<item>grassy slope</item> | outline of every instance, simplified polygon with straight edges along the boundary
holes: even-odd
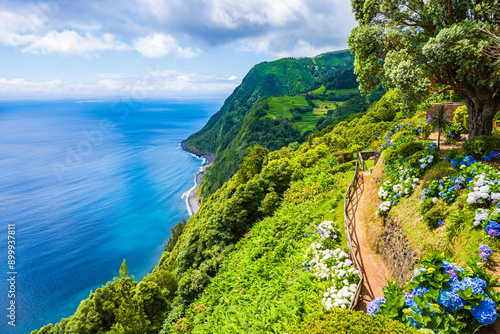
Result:
[[[292,113],[290,110],[296,107],[305,108],[309,106],[305,96],[278,96],[276,97],[272,97],[268,99],[269,108],[267,112],[267,115],[273,118],[280,116],[287,118],[292,118]]]
[[[309,106],[305,96],[280,96],[278,97],[271,97],[268,101],[269,109],[268,109],[266,117],[270,117],[275,118],[279,116],[291,120],[292,116],[292,109],[297,107],[302,108],[306,108]],[[318,119],[320,117],[318,113],[312,112],[306,112],[301,114],[302,118],[301,120],[295,120],[291,121],[291,124],[296,127],[300,130],[302,134],[309,130],[314,130]]]
[[[322,94],[324,93],[326,89],[324,85],[322,85],[317,89],[310,92],[313,94]]]
[[[277,96],[275,97],[269,97],[268,102],[269,108],[267,112],[267,117],[275,118],[279,116],[292,120],[292,109],[296,107],[307,108],[308,104],[305,96]],[[325,116],[329,110],[334,110],[345,102],[339,101],[329,101],[313,100],[316,106],[312,112],[301,113],[302,119],[300,120],[295,120],[291,121],[291,124],[299,129],[302,134],[308,131],[313,131],[316,127],[318,119]],[[332,91],[342,95],[347,95],[357,91],[357,88],[353,89],[339,90]]]
[[[359,90],[358,88],[352,88],[350,89],[343,89],[331,90],[327,90],[325,94],[329,94],[331,93],[339,95],[343,95],[356,94],[360,91]]]
[[[304,181],[296,182],[286,194],[284,203],[274,216],[257,223],[247,235],[235,246],[236,250],[225,261],[220,272],[199,300],[195,302],[189,315],[194,322],[193,333],[217,333],[234,332],[256,333],[269,332],[282,333],[296,327],[309,313],[317,314],[322,309],[321,300],[324,282],[318,282],[302,267],[303,257],[312,241],[311,237],[303,237],[305,232],[314,230],[316,224],[326,220],[338,221],[338,227],[342,227],[342,212],[343,203],[342,196],[353,172],[329,177],[327,188],[322,189],[317,183],[317,175],[312,175]]]

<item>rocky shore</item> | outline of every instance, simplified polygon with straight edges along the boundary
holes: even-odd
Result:
[[[198,211],[200,204],[199,200],[196,196],[196,192],[199,186],[203,181],[204,173],[207,167],[208,167],[215,161],[215,157],[211,155],[198,153],[188,149],[184,140],[180,144],[182,149],[187,152],[200,158],[205,159],[199,171],[195,176],[195,185],[183,196],[186,201],[186,205],[190,216],[194,215]]]

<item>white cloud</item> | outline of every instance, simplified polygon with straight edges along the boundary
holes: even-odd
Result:
[[[217,0],[136,0],[141,3],[142,9],[141,16],[157,29],[163,29],[181,34],[192,40],[210,45],[229,45],[240,50],[262,53],[278,56],[311,56],[315,52],[333,51],[346,47],[346,41],[351,29],[356,25],[349,1],[343,0]]]
[[[230,28],[237,28],[242,25],[249,24],[277,26],[282,26],[289,22],[297,19],[303,6],[300,0],[241,0],[237,1],[229,0],[214,0],[210,2],[211,19],[215,24]]]
[[[109,79],[105,79],[98,81],[96,84],[97,87],[102,88],[109,90],[117,90],[123,87],[123,82]]]
[[[0,78],[0,98],[8,99],[48,97],[53,98],[63,98],[67,97],[76,98],[129,96],[148,98],[148,97],[207,96],[228,96],[241,81],[235,79],[229,80],[225,77],[220,77],[181,72],[174,70],[152,70],[144,73],[123,75],[123,73],[107,73],[108,77],[122,78],[117,80],[107,78],[91,83],[74,82],[70,81],[66,82],[59,79],[35,82],[22,79],[10,79]]]
[[[52,31],[41,37],[21,50],[24,52],[39,54],[52,53],[63,55],[65,56],[72,55],[88,57],[91,53],[111,50],[122,51],[128,50],[129,48],[126,44],[116,40],[114,36],[110,34],[106,34],[101,37],[96,37],[90,34],[83,36],[80,35],[74,31],[66,30],[60,32]]]
[[[237,79],[237,76],[231,75],[233,76],[231,76],[228,78],[227,79],[228,81],[232,81]]]
[[[346,47],[346,40],[351,29],[356,25],[349,1],[343,0],[137,0],[122,2],[117,7],[115,0],[77,0],[61,3],[55,1],[35,3],[30,0],[19,2],[12,0],[1,0],[5,5],[0,12],[0,44],[20,47],[27,52],[38,53],[49,53],[87,57],[105,51],[137,50],[143,57],[156,58],[171,56],[182,58],[195,58],[203,52],[191,45],[213,46],[226,45],[243,50],[278,56],[306,56],[317,50],[328,51]]]
[[[57,79],[55,80],[40,82],[33,82],[27,81],[23,79],[14,79],[8,80],[4,78],[0,78],[0,92],[17,94],[30,93],[47,93],[56,94],[61,93],[64,88],[64,85],[62,81]]]
[[[174,55],[181,58],[193,58],[199,56],[202,52],[198,49],[194,50],[190,47],[184,48],[180,47],[176,39],[167,34],[157,33],[139,39],[134,42],[134,48],[145,57],[152,58],[161,58],[170,55]]]

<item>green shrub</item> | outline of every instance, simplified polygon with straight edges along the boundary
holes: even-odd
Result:
[[[395,321],[388,317],[375,315],[368,315],[363,312],[358,311],[336,310],[328,314],[323,314],[316,318],[310,319],[300,325],[299,329],[293,331],[294,334],[325,334],[329,333],[342,334],[356,334],[375,333],[380,334],[384,333],[391,334],[407,334],[418,333],[418,331],[407,326],[400,322]]]
[[[426,223],[429,228],[432,229],[439,227],[439,221],[444,220],[446,217],[446,210],[444,206],[440,205],[436,205],[426,213],[424,214],[423,218],[423,222]]]
[[[461,138],[461,134],[465,132],[461,124],[452,124],[451,127],[450,125],[444,135],[445,137],[445,143],[454,143],[460,140]]]
[[[397,155],[400,157],[409,157],[413,155],[418,152],[421,152],[424,148],[424,146],[422,142],[416,142],[412,141],[404,144],[397,149]]]
[[[455,110],[453,122],[455,124],[461,125],[463,129],[464,133],[468,133],[469,129],[469,125],[468,123],[469,119],[467,110],[466,106],[460,106]]]
[[[426,199],[419,207],[419,211],[422,216],[424,216],[433,208],[435,204],[432,200],[433,199]]]
[[[336,152],[332,154],[337,159],[338,163],[342,164],[343,163],[348,162],[353,160],[354,152],[351,150],[347,150],[349,151],[344,151]]]
[[[463,157],[460,150],[456,148],[450,150],[446,155],[447,160],[452,161],[454,159],[462,159]]]
[[[411,131],[401,131],[396,133],[391,136],[393,142],[395,142],[404,137],[411,135]]]
[[[450,214],[449,219],[449,224],[447,224],[446,229],[446,235],[448,239],[450,241],[455,237],[459,235],[466,225],[468,216],[461,211],[463,210],[456,209]]]
[[[477,137],[473,137],[463,143],[463,149],[466,155],[471,155],[477,158],[482,158],[487,155],[490,151],[495,150],[500,150],[500,138],[495,137],[491,136],[479,136]]]

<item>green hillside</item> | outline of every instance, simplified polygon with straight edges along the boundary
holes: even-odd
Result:
[[[321,240],[316,225],[326,222],[334,234],[324,246],[337,252],[346,252],[342,224],[343,195],[352,175],[354,153],[344,150],[353,144],[367,146],[376,138],[378,129],[382,132],[389,123],[377,122],[366,116],[338,126],[333,132],[317,133],[302,145],[293,145],[271,152],[259,146],[249,149],[237,173],[205,202],[197,213],[187,223],[177,225],[156,268],[140,282],[128,276],[125,262],[120,269],[120,276],[90,294],[89,298],[82,302],[74,315],[53,326],[48,325],[37,333],[160,333],[188,332],[213,333],[236,332],[270,332],[299,331],[304,326],[321,326],[314,321],[328,322],[346,318],[345,313],[336,308],[325,319],[323,295],[331,286],[331,280],[320,279],[303,263],[311,244]],[[358,317],[370,328],[380,329],[381,333],[411,333],[407,328],[384,317],[370,317],[360,313]],[[264,110],[262,101],[250,112],[258,114]],[[343,277],[354,284],[357,276]],[[364,333],[364,327],[351,333]],[[345,258],[339,255],[339,260],[344,264]],[[243,128],[252,126],[244,123]]]
[[[305,138],[304,133],[315,130],[318,113],[310,113],[302,116],[302,120],[292,120],[292,114],[288,115],[287,111],[293,102],[297,102],[300,106],[306,106],[302,98],[294,95],[307,93],[325,78],[333,78],[337,75],[349,70],[352,74],[353,58],[348,50],[324,54],[313,58],[285,58],[270,62],[265,62],[254,66],[216,114],[209,121],[203,129],[189,137],[186,142],[186,146],[192,151],[211,154],[216,156],[217,160],[204,176],[206,181],[198,192],[204,199],[214,192],[237,171],[237,165],[241,163],[246,148],[257,143],[271,150],[275,150],[296,141],[301,143]],[[253,119],[256,114],[255,110],[257,103],[269,97],[282,97],[281,103],[277,100],[268,101],[270,108],[269,116],[272,120]],[[285,113],[285,117],[277,118],[281,113]],[[270,129],[270,134],[262,130]],[[260,118],[265,117],[259,113]]]

